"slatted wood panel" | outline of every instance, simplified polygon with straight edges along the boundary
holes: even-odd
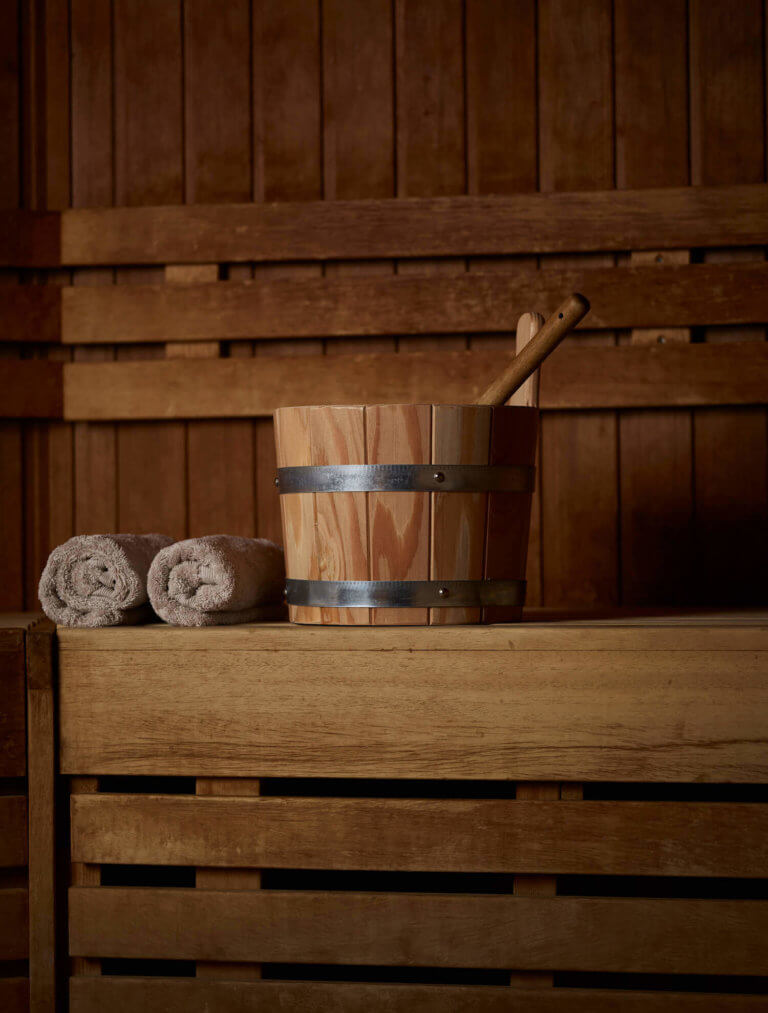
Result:
[[[221,1013],[264,1012],[277,1008],[293,1013],[334,1009],[340,1013],[361,1013],[378,1008],[400,1013],[436,1013],[448,1009],[461,1013],[507,1013],[521,1008],[521,998],[508,989],[490,987],[327,984],[295,982],[266,982],[257,984],[188,982],[183,980],[115,979],[86,980],[81,978],[72,980],[71,999],[73,1013],[98,1013],[107,1006],[116,1013],[130,1013],[139,1008],[156,1013],[204,1013],[213,1008]],[[535,1013],[611,1013],[619,1009],[628,1013],[703,1013],[716,1007],[726,1013],[750,1013],[764,1010],[767,1004],[763,997],[680,993],[637,993],[624,991],[568,989],[525,993],[525,1009]]]
[[[501,968],[594,970],[645,973],[767,974],[768,961],[763,940],[768,927],[768,902],[642,898],[549,898],[424,894],[333,893],[267,890],[247,893],[207,890],[73,887],[69,892],[71,953],[134,958],[257,960],[277,962]]]
[[[13,214],[1,222],[0,261],[10,265],[41,263],[78,266],[65,298],[122,299],[123,282],[149,280],[134,264],[216,263],[235,289],[253,276],[252,262],[275,260],[275,272],[348,284],[364,258],[378,277],[429,256],[449,260],[457,284],[497,272],[517,286],[527,271],[531,310],[557,279],[548,256],[619,252],[618,275],[629,253],[692,249],[694,263],[668,276],[666,262],[638,296],[636,318],[592,317],[606,329],[705,327],[764,327],[764,310],[749,309],[749,287],[716,301],[711,295],[729,271],[760,272],[765,228],[764,11],[756,0],[730,18],[725,4],[699,5],[618,3],[613,17],[605,4],[516,2],[449,4],[438,12],[421,0],[375,5],[367,19],[329,3],[250,4],[232,0],[214,21],[194,0],[139,20],[134,0],[105,7],[87,0],[49,0],[38,9],[7,14],[2,94],[8,131],[0,173],[4,208],[38,208],[40,215],[21,229]],[[686,411],[620,420],[615,456],[590,447],[589,424],[579,416],[562,422],[587,461],[566,482],[553,445],[541,466],[550,476],[541,559],[548,576],[545,600],[683,601],[697,595],[758,602],[761,589],[749,570],[749,544],[761,544],[766,490],[743,476],[765,474],[764,413],[730,409],[698,415],[694,455],[686,450]],[[182,417],[138,425],[136,415],[122,423],[80,416],[74,434],[64,425],[3,423],[2,509],[19,537],[8,541],[8,605],[33,604],[38,572],[51,545],[75,530],[154,526],[185,535],[217,526],[280,537],[277,501],[271,486],[274,461],[269,422],[238,420],[186,426]],[[698,291],[707,295],[705,319],[652,319],[648,307],[664,307],[655,290],[697,268]],[[339,349],[308,332],[302,337],[253,344],[252,332],[220,353],[249,359]],[[73,345],[75,365],[116,356],[95,316],[88,349]],[[496,337],[478,339],[471,320],[434,347],[445,352],[457,341],[508,343],[510,319],[497,320]],[[567,536],[553,524],[558,502],[572,503],[575,528],[603,533],[603,538]],[[230,479],[239,465],[254,478],[217,496],[202,479],[219,461],[218,478]],[[720,263],[707,247],[755,246],[755,263]],[[684,549],[695,515],[704,571],[697,574]],[[604,271],[582,258],[568,266],[600,287]],[[680,577],[672,580],[662,544],[671,527]],[[55,285],[33,285],[39,307],[59,302]],[[727,532],[741,531],[732,581]],[[29,313],[9,336],[29,340]],[[534,522],[532,560],[538,578],[538,528]],[[162,355],[140,347],[117,357]],[[224,339],[211,318],[207,342]],[[151,463],[162,445],[164,474]],[[390,329],[375,336],[393,350]],[[74,204],[60,219],[45,212]],[[577,61],[575,37],[590,57]],[[20,104],[24,129],[14,126]]]

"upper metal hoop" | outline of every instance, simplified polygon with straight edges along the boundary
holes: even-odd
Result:
[[[282,467],[278,469],[276,481],[280,494],[328,492],[519,492],[530,493],[533,489],[535,469],[527,466],[422,464],[418,465],[353,465],[338,465]]]

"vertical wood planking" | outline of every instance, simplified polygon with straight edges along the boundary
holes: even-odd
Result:
[[[370,580],[428,580],[430,561],[429,545],[430,495],[423,493],[383,493],[370,492],[368,498]],[[432,409],[430,405],[375,405],[365,408],[366,455],[368,464],[429,464],[431,457],[431,419]],[[415,608],[401,609],[371,609],[371,622],[375,625],[427,625],[428,609]]]
[[[113,62],[112,43],[112,8],[98,0],[71,0],[72,87],[72,207],[109,206],[114,202],[113,167],[114,163],[112,99]],[[75,476],[74,533],[111,532],[117,530],[117,464],[116,427],[113,423],[82,422],[74,424],[74,456]],[[105,285],[114,283],[114,271],[109,267],[74,270],[73,285]],[[115,349],[111,345],[73,348],[73,360],[82,362],[115,360]]]
[[[536,191],[538,179],[536,50],[536,0],[504,0],[491,4],[478,0],[466,0],[467,187],[470,194],[502,194]],[[538,467],[531,514],[527,571],[527,604],[541,604],[541,564],[539,471]],[[469,271],[512,273],[536,270],[537,257],[518,256],[510,258],[469,258]],[[470,349],[497,350],[501,364],[502,356],[515,353],[515,338],[510,321],[510,334],[470,336]],[[537,307],[524,305],[519,311],[535,311]]]
[[[339,0],[328,0],[323,5],[323,109],[324,195],[326,199],[387,198],[395,194],[393,26],[392,6],[389,0],[377,0],[365,5],[350,5]],[[385,517],[376,493],[344,498],[343,509],[349,510],[355,522],[350,549],[358,559],[355,572],[366,574],[359,579],[387,579],[374,558],[374,514],[378,514],[378,532]],[[378,453],[394,452],[395,433],[383,429],[401,419],[395,407],[375,417],[376,434],[371,438],[371,408],[364,412],[354,428],[362,430],[364,441],[360,463],[378,461]],[[411,610],[373,610],[355,609],[342,612],[343,622],[389,624],[402,622],[425,621],[425,609],[420,620],[408,615]],[[326,343],[327,354],[395,351],[396,339],[383,337],[372,339],[337,339]],[[326,267],[327,277],[389,275],[395,270],[392,261],[330,263]],[[330,506],[329,497],[317,496],[318,516]],[[402,503],[386,516],[393,522],[403,517]],[[366,510],[365,529],[360,530],[359,506]],[[364,560],[359,538],[362,534],[366,539]],[[324,610],[324,620],[335,610]],[[367,83],[363,89],[358,86],[361,79]]]
[[[318,565],[315,540],[316,514],[315,493],[283,495],[279,497],[283,528],[285,535],[284,542],[287,577],[299,579],[318,579]],[[276,460],[279,467],[311,465],[310,407],[291,407],[278,410],[275,414]],[[320,608],[289,606],[289,618],[294,622],[317,623],[321,621]]]
[[[29,947],[30,1013],[52,1013],[56,1008],[56,988],[57,970],[55,876],[56,854],[55,769],[55,725],[53,624],[46,620],[27,631],[26,638],[27,698],[27,744],[29,872]]]
[[[230,0],[226,5],[212,5],[203,0],[184,0],[184,83],[185,203],[248,202],[252,195],[252,172],[250,49],[250,6],[247,0]],[[187,423],[188,510],[188,532],[191,537],[218,532],[250,536],[255,533],[254,424],[248,420],[212,420]],[[218,279],[217,265],[208,265],[211,282]],[[206,351],[211,357],[219,354],[218,342]],[[169,346],[169,355],[179,351]]]
[[[547,413],[541,432],[543,580],[543,604],[572,605],[615,604],[618,598],[618,514],[617,429],[615,412]],[[612,16],[611,5],[603,0],[540,0],[538,21],[540,156],[540,184],[542,191],[604,189],[613,186]],[[614,259],[599,255],[576,260],[581,267],[590,262],[603,267]],[[542,265],[574,266],[573,257],[542,258]],[[613,342],[611,334],[565,340]]]
[[[698,409],[693,412],[695,512],[694,550],[697,567],[695,581],[697,600],[726,604],[765,600],[761,569],[754,564],[768,553],[768,427],[765,407],[737,409]],[[763,4],[758,0],[732,4],[724,0],[692,1],[690,10],[691,171],[694,185],[759,182],[765,181],[765,45]],[[764,328],[707,329],[704,336],[706,341],[765,340]],[[764,258],[764,251],[712,251],[707,260]]]
[[[24,602],[24,567],[23,442],[21,422],[0,421],[0,528],[6,533],[0,542],[0,571],[4,575],[0,590],[0,610],[22,610]],[[2,4],[0,8],[0,208],[18,208],[21,202],[19,105],[21,88],[19,59],[21,30],[18,4]],[[17,283],[18,273],[2,271],[0,275],[0,285]],[[11,350],[1,349],[0,354],[16,357]]]
[[[397,195],[402,197],[451,195],[464,193],[466,184],[465,146],[463,6],[460,0],[445,0],[441,4],[428,0],[396,0],[395,11]],[[415,259],[398,262],[398,274],[462,274],[465,270],[465,259],[457,257],[437,260]],[[419,337],[401,339],[398,344],[401,351],[419,351],[439,348],[445,350],[466,348],[466,338],[461,335],[441,338]],[[436,389],[433,400],[440,401],[440,392]]]
[[[484,493],[432,493],[430,525],[430,580],[479,580],[483,577],[485,528],[488,495]],[[483,406],[464,406],[434,405],[432,409],[432,463],[437,467],[442,464],[487,464],[490,444],[491,409]],[[480,608],[453,607],[430,608],[430,625],[460,623],[479,623],[481,616]]]
[[[691,413],[685,410],[624,411],[619,415],[619,448],[621,523],[621,600],[623,604],[680,604],[691,598],[692,446]],[[615,11],[616,115],[617,186],[625,188],[684,186],[689,182],[688,155],[687,9],[686,0],[617,0]],[[670,264],[690,259],[686,251],[632,253],[631,264],[658,266],[662,271]],[[632,331],[631,343],[690,341],[690,330]]]
[[[101,866],[83,863],[71,863],[70,881],[72,886],[98,886],[101,882]],[[95,958],[81,957],[71,957],[71,974],[77,975],[97,976],[101,974],[101,961]],[[98,777],[72,777],[70,781],[70,794],[92,794],[98,792]]]
[[[367,493],[315,493],[315,539],[317,551],[318,580],[369,580]],[[310,429],[310,461],[311,465],[366,464],[365,410],[363,406],[316,406],[309,409]],[[321,621],[325,623],[343,623],[349,625],[370,625],[370,609],[362,608],[337,609],[322,608]]]
[[[319,0],[262,0],[252,8],[253,122],[254,148],[254,199],[271,201],[320,199],[323,192],[322,173],[321,42]],[[258,535],[282,541],[279,500],[274,486],[275,464],[275,440],[271,420],[259,419],[256,423],[256,526]],[[324,352],[321,339],[256,342],[255,355],[310,356]],[[255,279],[316,277],[323,272],[320,264],[278,264],[256,266]],[[310,359],[297,364],[297,368],[312,368]]]
[[[117,205],[174,204],[183,201],[182,98],[182,20],[180,3],[145,4],[137,0],[114,0],[114,26],[115,191]],[[185,426],[180,422],[120,423],[117,434],[118,528],[136,532],[159,531],[179,539],[187,532],[186,487],[187,476]],[[118,283],[157,281],[159,269],[126,269],[118,271]],[[162,357],[164,349],[135,347],[118,350],[117,359]]]

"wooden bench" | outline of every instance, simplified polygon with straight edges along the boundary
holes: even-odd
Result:
[[[563,619],[540,613],[524,624],[470,628],[311,628],[277,624],[198,630],[163,627],[59,631],[61,769],[71,780],[73,884],[70,894],[69,946],[76,963],[70,986],[73,1013],[148,1011],[362,1010],[765,1010],[768,975],[768,901],[764,887],[768,840],[768,616],[763,614]]]

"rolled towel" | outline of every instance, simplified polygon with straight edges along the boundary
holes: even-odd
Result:
[[[161,534],[76,535],[52,551],[42,574],[38,594],[45,614],[57,624],[73,627],[96,627],[133,624],[153,619],[153,615],[148,602],[147,576],[151,562],[157,552],[172,543],[174,539]]]
[[[148,577],[148,592],[153,608],[161,618],[174,625],[188,626],[229,625],[282,616],[284,609],[282,603],[285,575],[283,549],[268,540],[225,535],[212,535],[178,542],[160,551],[152,563]]]

